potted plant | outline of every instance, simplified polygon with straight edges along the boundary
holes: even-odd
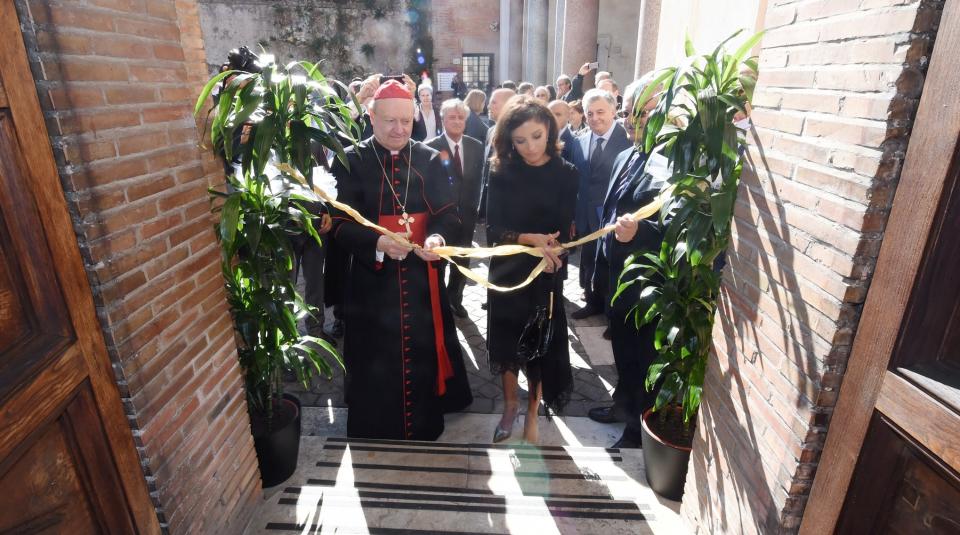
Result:
[[[711,54],[697,56],[688,37],[686,44],[687,59],[682,66],[663,69],[637,98],[635,110],[640,110],[657,89],[663,92],[640,137],[645,153],[659,152],[667,159],[672,172],[668,182],[675,190],[660,212],[666,228],[659,252],[639,252],[629,258],[619,278],[618,293],[631,284],[639,284],[643,287],[629,315],[638,326],[656,321],[655,342],[657,357],[648,369],[645,385],[648,390],[658,389],[654,406],[642,416],[643,452],[648,481],[654,492],[677,501],[682,494],[711,342],[713,322],[720,281],[719,260],[729,241],[731,219],[741,172],[744,132],[733,123],[738,112],[746,115],[757,68],[755,59],[744,59],[763,34],[752,35],[734,54],[727,54],[725,46],[738,32],[726,39]]]
[[[265,54],[254,72],[225,71],[212,78],[203,89],[194,112],[199,113],[215,85],[223,87],[212,113],[210,136],[213,150],[229,162],[226,190],[210,189],[215,212],[219,212],[219,222],[215,229],[221,249],[221,265],[235,329],[239,362],[244,375],[248,409],[264,487],[276,485],[289,477],[296,468],[300,434],[299,400],[283,393],[283,374],[292,372],[306,389],[314,373],[331,377],[329,358],[343,366],[339,354],[323,339],[299,334],[297,322],[313,312],[295,289],[293,240],[305,236],[320,243],[315,221],[320,199],[308,188],[276,170],[274,164],[289,163],[310,181],[314,176],[315,160],[312,149],[322,147],[343,157],[343,142],[353,142],[352,132],[358,131],[344,102],[314,64],[299,61],[280,68]]]

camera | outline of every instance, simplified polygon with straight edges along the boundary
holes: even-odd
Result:
[[[228,70],[234,70],[252,73],[260,73],[262,68],[258,65],[259,57],[245,46],[230,50],[228,54],[227,62],[223,65]]]
[[[402,74],[398,75],[389,75],[381,76],[379,83],[382,84],[389,80],[395,80],[401,84],[405,84],[404,76]]]

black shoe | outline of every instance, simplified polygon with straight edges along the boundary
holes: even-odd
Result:
[[[615,414],[614,409],[611,405],[607,407],[599,407],[591,408],[588,412],[588,416],[590,419],[600,423],[616,423],[621,421]]]
[[[591,316],[597,315],[602,313],[604,311],[600,308],[589,304],[571,314],[571,318],[578,320],[587,318]]]
[[[484,310],[488,310],[488,304],[487,302],[483,302],[481,305],[481,309]]]
[[[602,336],[605,340],[611,340],[612,338],[611,329],[609,326],[603,331]]]
[[[330,335],[336,338],[342,338],[344,334],[344,327],[343,322],[340,318],[334,321],[334,322],[330,331]]]
[[[458,303],[455,304],[451,303],[450,307],[453,314],[460,318],[468,318],[468,311],[464,308],[462,304]]]
[[[642,435],[638,433],[633,433],[629,430],[625,430],[624,433],[618,441],[611,446],[611,448],[621,449],[628,448],[642,448]]]

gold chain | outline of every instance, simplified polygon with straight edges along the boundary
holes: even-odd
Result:
[[[406,203],[408,199],[412,156],[412,143],[408,142],[408,165],[404,198],[402,203],[392,183],[392,180],[388,177],[383,163],[379,158],[379,153],[376,147],[375,142],[371,144],[375,153],[376,158],[382,170],[384,179],[385,179],[394,197],[401,208],[404,217],[406,218],[407,214],[406,207]]]

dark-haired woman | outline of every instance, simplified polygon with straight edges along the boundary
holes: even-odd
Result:
[[[562,303],[561,280],[555,273],[562,268],[564,259],[550,249],[569,239],[574,215],[578,181],[577,169],[559,156],[557,127],[551,112],[539,99],[527,96],[517,96],[508,101],[497,123],[487,206],[487,236],[493,245],[518,244],[541,248],[548,262],[545,270],[530,285],[512,292],[488,291],[488,350],[492,373],[501,374],[505,401],[503,415],[495,430],[493,441],[500,442],[510,437],[519,411],[518,388],[518,371],[523,370],[527,378],[529,396],[523,436],[526,442],[536,443],[538,439],[538,409],[541,398],[550,410],[559,411],[567,401],[572,382],[567,341],[567,326]],[[528,363],[518,354],[518,342],[525,326],[538,305],[550,305],[549,292],[555,291],[552,307],[554,331],[552,341],[545,355]],[[541,260],[537,257],[522,254],[493,258],[490,265],[490,281],[498,285],[511,286],[521,283]]]

